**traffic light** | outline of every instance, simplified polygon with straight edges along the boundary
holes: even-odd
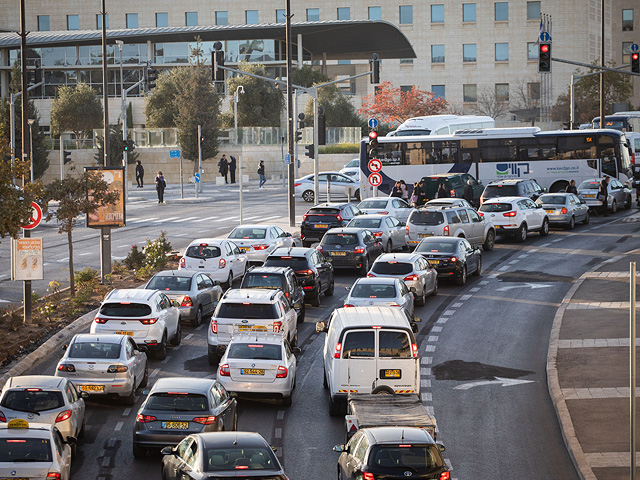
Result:
[[[296,130],[295,133],[295,142],[297,143],[301,141],[302,137],[302,131],[300,130]]]
[[[369,134],[369,146],[368,150],[369,156],[370,157],[372,158],[377,156],[378,152],[378,133],[376,130],[372,130]]]
[[[220,50],[212,51],[212,78],[214,82],[225,82],[225,70],[217,67],[224,67],[225,60],[224,55],[224,51]]]
[[[128,139],[124,141],[123,150],[126,152],[131,152],[135,149],[135,145],[133,141],[134,140]]]
[[[147,71],[147,91],[151,91],[152,89],[156,87],[157,74],[157,70],[148,66]]]
[[[314,145],[312,144],[305,146],[306,153],[304,154],[308,157],[312,159],[315,158],[315,154]]]
[[[71,152],[64,149],[63,154],[64,165],[72,161],[71,158]]]
[[[551,72],[551,43],[539,43],[538,72],[540,73],[547,73]]]
[[[640,54],[637,52],[631,54],[631,71],[634,73],[640,73]]]
[[[371,78],[371,84],[380,84],[380,60],[378,54],[374,53],[370,60],[370,67],[372,71]]]
[[[318,119],[318,126],[317,124],[318,131],[318,144],[321,145],[325,145],[326,143],[326,118],[323,114],[319,114]]]
[[[205,137],[203,136],[201,136],[199,140],[200,144],[200,146],[203,150],[205,146]]]

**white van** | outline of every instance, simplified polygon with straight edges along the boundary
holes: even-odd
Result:
[[[324,348],[324,386],[330,390],[330,415],[338,415],[346,413],[346,401],[349,393],[420,393],[420,375],[417,343],[414,334],[417,330],[417,325],[411,321],[405,310],[392,307],[355,307],[336,309],[331,316],[327,327],[322,321],[315,326],[318,332],[327,332]]]

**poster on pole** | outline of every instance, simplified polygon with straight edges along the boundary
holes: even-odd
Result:
[[[109,192],[118,191],[120,194],[119,199],[114,205],[110,205],[99,207],[97,211],[92,214],[87,215],[86,224],[88,228],[113,227],[121,227],[126,225],[125,218],[124,170],[124,167],[85,167],[85,171],[97,171],[102,172],[102,177],[109,185]]]
[[[31,280],[44,280],[43,261],[43,243],[42,238],[30,238],[13,239],[12,242],[13,247],[12,252],[12,280],[22,281]]]

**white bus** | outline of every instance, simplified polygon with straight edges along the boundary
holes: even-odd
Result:
[[[464,116],[454,115],[434,115],[430,116],[416,117],[407,120],[386,136],[408,136],[431,135],[441,135],[452,134],[457,130],[482,129],[495,127],[495,123],[494,119],[488,116],[482,116],[468,115]]]
[[[378,186],[378,194],[389,194],[396,181],[404,180],[410,188],[423,177],[441,173],[468,173],[484,184],[497,179],[532,178],[551,193],[563,190],[573,178],[579,185],[585,179],[600,177],[605,174],[627,183],[630,178],[630,164],[629,143],[624,133],[617,130],[576,130],[542,131],[536,127],[512,128],[457,131],[452,135],[438,135],[403,137],[379,137],[377,149],[369,149],[369,137],[362,140],[360,151],[360,190],[362,199],[373,196],[373,189],[367,180],[371,174],[368,165],[369,159],[376,158],[382,160],[382,184]]]
[[[622,112],[617,112],[614,114],[605,116],[605,124],[603,128],[608,129],[615,129],[624,132],[640,132],[640,111],[624,111]],[[594,118],[592,122],[593,128],[600,128],[600,116]]]

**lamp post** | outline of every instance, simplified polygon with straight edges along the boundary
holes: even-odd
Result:
[[[35,121],[35,119],[29,119],[27,120],[29,127],[30,149],[30,156],[29,154],[30,162],[30,182],[33,183],[34,181],[33,160],[33,143],[32,130],[32,126]]]
[[[123,145],[125,145],[127,141],[127,129],[126,106],[126,93],[124,89],[123,76],[123,46],[124,42],[121,40],[115,40],[115,41],[119,48],[120,64],[120,78],[121,100],[121,110],[122,132]],[[125,194],[124,196],[125,203],[128,198],[128,151],[124,150],[123,153],[124,181],[124,185],[123,185]]]
[[[239,197],[240,219],[240,224],[243,224],[243,182],[242,159],[242,155],[238,155],[239,159],[238,161],[239,181]],[[235,133],[236,145],[238,145],[238,135],[237,112],[237,106],[239,97],[239,93],[245,94],[244,87],[241,85],[239,85],[234,93],[234,121]]]

